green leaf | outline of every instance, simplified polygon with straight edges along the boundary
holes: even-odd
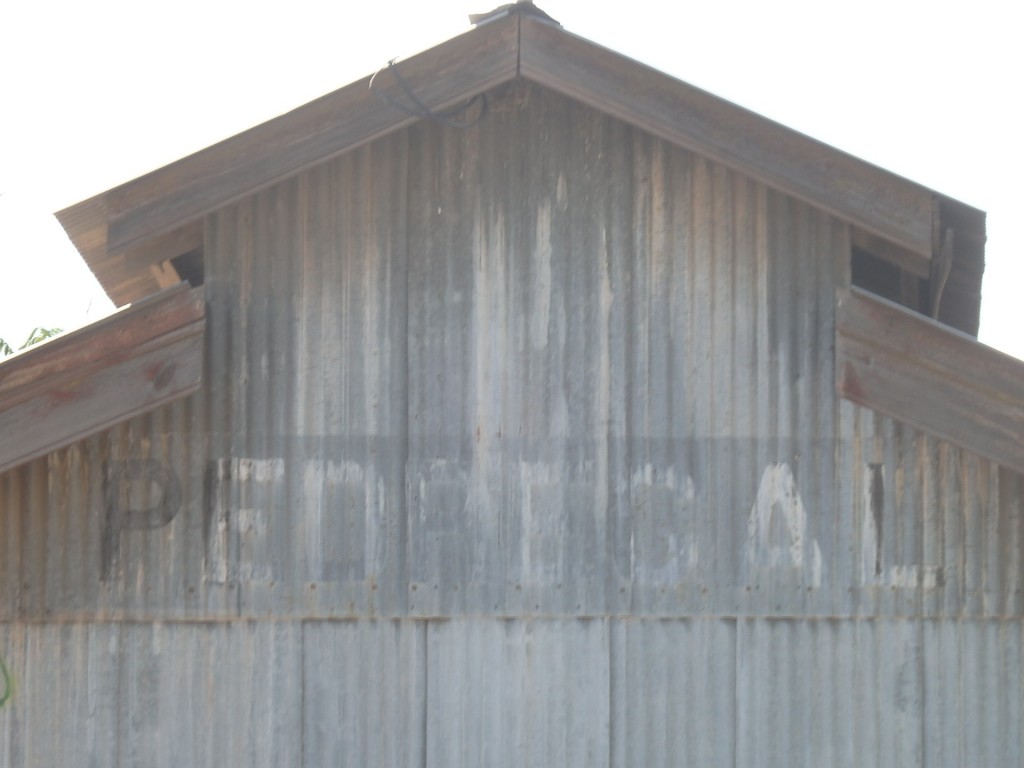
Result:
[[[36,327],[30,334],[27,340],[19,347],[19,351],[50,338],[58,335],[62,333],[64,329],[58,328],[50,328]]]
[[[63,333],[63,329],[58,327],[49,328],[39,327],[35,327],[32,331],[24,343],[18,347],[18,352],[31,346]],[[5,357],[14,354],[14,350],[4,338],[0,337],[0,357]]]

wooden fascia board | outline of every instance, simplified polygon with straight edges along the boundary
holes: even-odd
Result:
[[[370,76],[319,99],[140,178],[58,213],[74,241],[90,263],[129,249],[150,238],[165,234],[222,206],[419,119],[400,110],[369,90]],[[423,104],[432,109],[443,109],[517,76],[518,18],[510,17],[477,28],[399,63],[400,73]],[[385,70],[374,83],[401,101],[404,94]],[[106,233],[97,232],[95,211],[106,218]],[[79,237],[91,240],[83,247]]]
[[[609,114],[682,147],[711,158],[812,205],[828,211],[929,260],[932,252],[932,191],[844,153],[754,113],[542,21],[524,16],[521,21],[520,64],[522,76]]]
[[[838,393],[845,398],[990,459],[1014,471],[1024,473],[1024,363],[980,343],[968,335],[855,288],[838,299],[836,334],[836,384]]]
[[[0,473],[139,414],[194,392],[201,384],[205,314],[203,289],[179,284],[82,329],[19,354],[0,365]]]

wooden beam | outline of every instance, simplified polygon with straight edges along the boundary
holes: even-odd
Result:
[[[837,390],[841,396],[990,459],[1014,471],[1024,473],[1024,363],[980,343],[968,335],[855,288],[840,298],[837,313],[836,374]]]
[[[202,288],[192,289],[183,283],[86,327],[33,348],[0,363],[0,473],[124,420],[194,392],[201,382],[205,312]]]
[[[122,306],[181,282],[181,278],[167,262],[174,257],[203,248],[204,220],[199,219],[163,235],[144,241],[140,244],[123,252],[107,254],[103,245],[103,256],[86,257],[88,262],[110,298],[118,306]]]
[[[681,146],[710,157],[808,203],[832,213],[927,259],[931,257],[932,192],[772,121],[539,20],[525,16],[521,19],[520,68],[523,76],[605,112]]]

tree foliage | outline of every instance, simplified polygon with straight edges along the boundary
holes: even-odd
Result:
[[[53,328],[35,327],[24,342],[17,348],[17,352],[23,350],[33,345],[63,333],[63,329],[55,327]],[[5,339],[0,336],[0,357],[6,357],[16,352]]]

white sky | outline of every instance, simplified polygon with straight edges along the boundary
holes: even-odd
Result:
[[[405,57],[468,29],[467,14],[489,10],[501,0],[440,0],[373,5],[340,2],[177,0],[173,3],[39,0],[7,3],[0,16],[0,336],[19,343],[35,325],[77,327],[109,311],[109,304],[51,213],[173,161],[366,75],[395,57]],[[832,3],[822,0],[604,3],[594,0],[537,0],[538,5],[572,32],[637,59],[869,161],[989,212],[981,340],[1023,359],[1024,271],[1013,229],[1024,207],[1024,118],[1020,104],[1024,80],[1021,13],[1006,0]]]

